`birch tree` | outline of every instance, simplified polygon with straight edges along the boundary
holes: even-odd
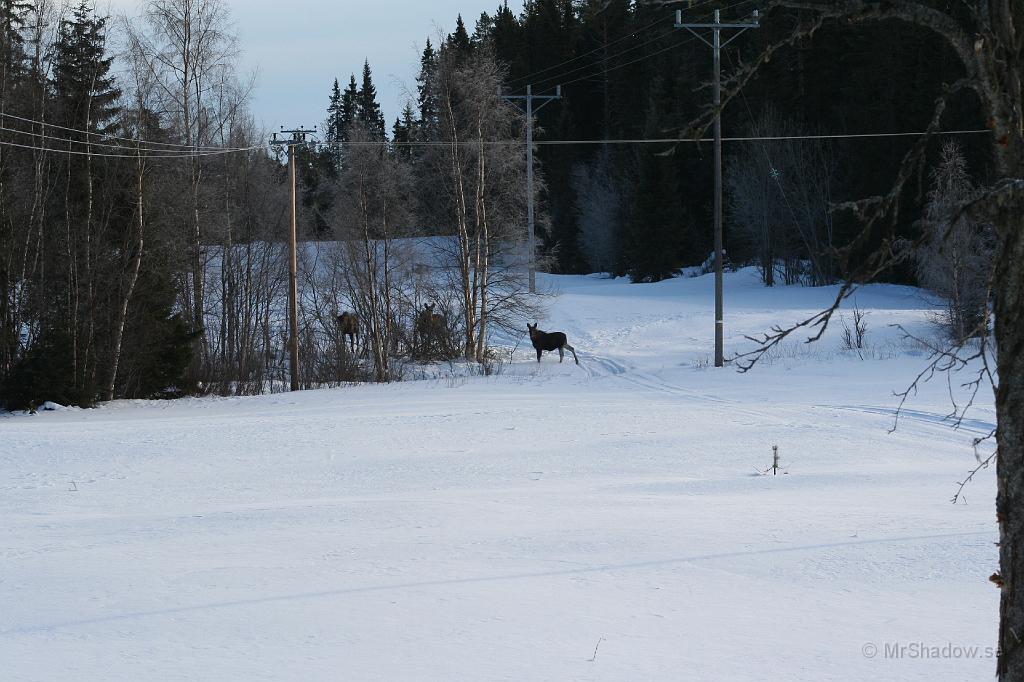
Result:
[[[203,180],[206,170],[201,154],[202,148],[216,143],[216,134],[224,124],[223,111],[216,106],[218,86],[234,74],[237,51],[237,40],[231,29],[228,5],[222,0],[149,0],[145,7],[142,26],[130,27],[130,40],[145,58],[154,77],[163,106],[183,144],[193,149],[194,156],[186,165],[185,177],[189,187],[189,201],[186,209],[190,263],[189,288],[182,290],[183,304],[196,330],[205,330],[206,240],[203,217],[209,202],[203,191]],[[202,363],[208,362],[208,341],[205,333],[199,337]]]
[[[454,227],[455,246],[448,255],[455,261],[453,286],[458,290],[462,310],[465,360],[484,361],[489,330],[494,326],[513,329],[521,325],[523,319],[537,315],[538,300],[528,293],[524,245],[526,238],[526,177],[525,151],[518,133],[525,131],[522,115],[498,95],[502,71],[485,43],[460,60],[452,51],[443,48],[437,73],[437,99],[440,110],[440,130],[447,154],[439,155]]]

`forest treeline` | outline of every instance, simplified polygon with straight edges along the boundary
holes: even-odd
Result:
[[[637,142],[674,137],[709,106],[710,49],[672,23],[675,8],[698,20],[721,8],[724,18],[748,17],[758,2],[643,3],[626,0],[530,0],[521,7],[503,5],[424,41],[415,86],[398,120],[384,121],[370,64],[338,66],[338,79],[327,85],[320,143],[297,150],[301,193],[300,338],[303,384],[401,377],[406,362],[457,356],[486,363],[490,333],[536,311],[537,300],[525,293],[526,169],[523,113],[498,94],[552,93],[560,84],[562,96],[537,115],[536,197],[543,269],[568,273],[600,271],[653,282],[705,261],[711,249],[711,144]],[[248,106],[253,85],[237,69],[238,46],[224,0],[146,0],[131,17],[105,17],[84,0],[0,0],[0,401],[14,409],[47,400],[84,405],[116,397],[149,397],[197,392],[256,393],[281,385],[286,376],[288,175],[283,157],[271,151]],[[921,131],[927,125],[937,84],[957,79],[960,68],[943,44],[923,30],[895,23],[823,29],[775,57],[722,115],[727,135],[760,136]],[[911,140],[902,137],[726,144],[726,247],[732,262],[757,264],[766,283],[826,284],[842,277],[852,264],[835,260],[833,247],[848,242],[858,227],[828,213],[828,204],[885,190]],[[964,135],[956,148],[932,154],[946,175],[919,178],[900,212],[899,234],[913,240],[939,181],[985,184],[984,140]],[[802,20],[798,12],[779,11],[730,45],[723,57],[724,77]],[[947,108],[946,129],[983,128],[973,101],[966,95]],[[347,353],[336,318],[344,308],[358,314],[363,347]],[[431,272],[406,236],[446,235],[433,243],[447,267]],[[887,276],[908,282],[924,271],[912,264]]]
[[[709,20],[717,8],[725,20],[749,19],[760,2],[634,2],[630,0],[529,0],[519,9],[504,3],[468,22],[458,15],[454,32],[425,38],[416,90],[388,131],[378,109],[365,115],[380,136],[389,131],[413,164],[437,135],[435,104],[427,87],[441,51],[464,59],[481,50],[493,55],[503,70],[503,91],[521,96],[529,84],[535,93],[551,94],[561,85],[561,98],[538,113],[538,163],[544,178],[542,239],[553,268],[566,273],[601,271],[630,276],[634,281],[655,281],[674,275],[680,266],[705,263],[712,248],[712,160],[710,143],[642,143],[637,140],[673,139],[710,105],[711,49],[692,34],[674,27],[674,9],[681,9],[687,21]],[[962,76],[962,68],[944,41],[918,26],[894,23],[827,26],[774,56],[722,115],[726,136],[801,136],[922,132],[930,121],[936,90]],[[913,136],[726,143],[726,249],[733,262],[757,262],[767,283],[828,284],[856,265],[837,262],[834,252],[860,231],[853,217],[829,213],[829,204],[872,195],[887,189]],[[724,80],[805,19],[799,11],[777,10],[723,51]],[[343,143],[346,122],[359,117],[370,70],[367,63],[341,87],[336,79],[328,101],[328,143]],[[911,240],[920,237],[929,179],[923,176],[902,203],[897,234]],[[986,125],[971,94],[963,94],[948,105],[943,121],[945,130],[980,130]],[[431,210],[434,180],[427,174],[417,174],[421,226],[441,233],[450,228],[448,216]],[[976,181],[983,184],[990,171],[984,135],[955,136]],[[319,190],[320,168],[306,174],[306,204],[312,207],[330,205],[331,198]],[[912,262],[887,274],[890,279],[913,283],[916,271]],[[937,166],[941,144],[936,141],[929,157]],[[860,249],[866,255],[878,245],[868,243]]]
[[[700,264],[712,249],[712,145],[622,143],[618,141],[674,137],[710,105],[711,49],[686,31],[674,28],[674,9],[681,9],[686,21],[710,20],[714,9],[721,9],[723,21],[749,19],[760,2],[635,2],[631,0],[529,0],[521,8],[504,3],[476,18],[458,18],[456,29],[442,45],[466,55],[487,44],[506,69],[505,88],[520,95],[530,83],[535,93],[549,93],[561,84],[562,99],[539,112],[537,141],[609,141],[605,144],[540,145],[538,153],[546,184],[544,200],[549,222],[544,244],[562,272],[609,271],[646,282],[670,276],[682,265]],[[779,51],[722,115],[725,136],[920,132],[928,126],[936,92],[962,75],[962,68],[943,41],[919,26],[893,23],[825,26],[792,49]],[[813,284],[833,281],[844,269],[827,256],[829,247],[849,239],[859,228],[849,223],[833,224],[825,209],[828,202],[873,195],[887,189],[912,138],[859,139],[824,142],[727,143],[725,148],[728,185],[726,247],[734,260],[745,261],[762,256],[781,260],[780,275]],[[777,10],[722,51],[723,78],[760,54],[764,47],[786,36],[803,17],[798,11]],[[976,102],[966,93],[948,107],[943,126],[948,130],[985,128]],[[923,177],[900,218],[902,235],[915,238],[927,187]],[[986,178],[986,139],[976,136],[959,140],[978,180]],[[414,102],[395,126],[395,139],[403,139],[430,115]],[[422,55],[424,73],[429,71],[435,36]],[[889,275],[902,280],[913,277],[913,267]],[[764,206],[758,215],[751,214],[753,202]],[[931,157],[938,162],[938,142]]]
[[[289,173],[279,148],[271,149],[248,108],[252,85],[237,71],[238,46],[225,0],[146,0],[132,17],[106,18],[84,0],[69,6],[49,1],[0,0],[0,403],[9,409],[32,408],[46,400],[83,406],[118,397],[156,397],[198,393],[249,394],[281,389],[288,381]],[[420,88],[428,121],[418,123],[438,146],[417,154],[388,140],[368,63],[360,84],[335,93],[325,141],[296,149],[304,200],[299,270],[299,333],[301,386],[400,378],[410,362],[463,358],[488,366],[490,333],[534,312],[536,304],[524,285],[525,151],[519,143],[524,118],[498,96],[504,72],[491,51],[481,46],[471,54],[441,48]],[[358,348],[344,341],[343,311],[358,318]],[[415,174],[431,177],[430,196],[418,193]],[[441,233],[440,240],[409,240]],[[431,231],[419,227],[429,215]]]

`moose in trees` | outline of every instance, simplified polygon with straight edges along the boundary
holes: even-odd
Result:
[[[351,352],[355,353],[355,346],[359,333],[359,323],[358,316],[354,313],[345,311],[337,316],[338,331],[344,348],[344,341],[347,336],[350,343]]]
[[[418,346],[422,355],[429,357],[440,354],[444,335],[447,325],[445,316],[441,313],[435,311],[435,303],[425,304],[424,308],[417,313],[415,324],[415,331],[418,338]]]
[[[527,323],[529,333],[532,344],[537,352],[537,361],[540,362],[543,351],[551,351],[558,350],[561,364],[564,358],[564,349],[569,350],[572,354],[577,365],[580,363],[573,347],[568,344],[566,335],[562,332],[547,332],[537,329],[537,323],[531,324]]]

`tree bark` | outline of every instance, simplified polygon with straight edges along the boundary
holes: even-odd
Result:
[[[998,352],[997,362],[999,385],[996,395],[997,433],[997,476],[998,486],[996,507],[1000,530],[1000,576],[1002,584],[999,637],[999,678],[1005,682],[1024,679],[1024,226],[1017,212],[1016,225],[1009,226],[1002,243],[1003,250],[996,276],[995,335]]]

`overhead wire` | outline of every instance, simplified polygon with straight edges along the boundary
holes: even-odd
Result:
[[[111,144],[102,142],[85,140],[78,140],[18,129],[0,126],[0,132],[5,132],[63,143],[69,145],[105,148],[124,151],[134,158],[138,156],[150,156],[155,153],[164,158],[172,156],[179,156],[184,158],[217,154],[251,151],[262,147],[231,148],[225,147],[204,147],[200,149],[187,148],[183,149],[157,149],[121,144]],[[64,151],[54,147],[37,147],[41,149]],[[84,152],[95,156],[99,154],[89,152]]]
[[[519,77],[512,80],[508,85],[512,87],[518,84],[523,84],[545,73],[573,63],[606,49],[611,46],[619,43],[633,37],[639,33],[649,30],[660,24],[664,23],[665,19],[663,18],[642,27],[635,29],[629,33],[582,54],[550,66]]]
[[[182,143],[171,143],[141,140],[133,138],[115,136],[97,132],[78,129],[10,114],[5,112],[0,112],[1,117],[43,127],[89,136],[98,137],[108,140],[117,140],[130,143],[130,148],[135,149],[137,145],[141,146],[165,148],[169,152],[175,149],[186,151],[221,151],[227,149],[242,151],[247,151],[253,148],[229,148],[221,146],[207,145],[189,145]],[[34,135],[42,135],[39,133],[30,133]]]
[[[0,146],[24,149],[49,153],[79,156],[90,156],[94,158],[159,159],[181,159],[198,158],[246,152],[264,148],[265,147],[239,148],[233,148],[202,151],[191,154],[175,153],[142,153],[142,149],[135,153],[116,154],[103,152],[98,153],[60,148],[21,144],[0,139]]]
[[[766,145],[762,145],[762,151],[768,164],[769,170],[769,175],[775,182],[792,217],[794,226],[801,235],[806,243],[806,239],[799,227],[799,220],[783,184],[780,178],[781,174],[774,164],[770,156]],[[753,128],[755,124],[753,114],[744,90],[741,86],[739,91],[748,114],[750,124]],[[728,51],[723,49],[731,68],[735,68],[731,57]],[[718,117],[722,113],[718,111]]]
[[[563,81],[566,77],[574,75],[579,72],[592,70],[599,64],[605,63],[658,42],[675,33],[674,29],[662,33],[654,37],[643,42],[606,57],[594,63],[587,64],[553,76],[542,79],[536,83],[539,90],[554,84],[565,85],[574,81]],[[611,70],[613,69],[602,69],[600,73]]]
[[[508,85],[512,87],[523,84],[540,75],[578,61],[594,54],[601,52],[611,46],[626,40],[666,22],[671,17],[665,17],[639,28],[634,29],[629,33],[582,54],[514,79]],[[541,82],[547,82],[556,80],[577,71],[594,66],[594,64],[589,64],[582,67],[575,67],[568,72],[552,77],[545,77]],[[687,8],[687,12],[709,4],[718,0],[704,0]],[[720,9],[721,12],[756,0],[741,0],[732,4]],[[636,48],[635,47],[620,53],[606,57],[603,61],[612,59]],[[662,38],[670,32],[662,35]]]
[[[722,142],[743,142],[800,140],[887,138],[906,137],[928,135],[928,131],[909,131],[889,133],[845,133],[814,135],[748,136],[723,137]],[[535,140],[533,145],[540,146],[605,145],[684,144],[696,144],[707,143],[707,139],[683,138],[674,137],[670,138],[639,138],[572,140]],[[414,141],[404,142],[384,141],[338,142],[343,147],[451,147],[453,143],[446,141]],[[459,147],[499,146],[519,146],[524,143],[520,138],[506,140],[465,140],[455,143]],[[960,130],[937,131],[934,135],[955,135],[988,134],[993,131],[986,129],[966,129]],[[318,146],[330,146],[326,143],[311,143]]]
[[[76,155],[84,155],[112,158],[136,158],[143,156],[156,159],[201,157],[246,152],[263,149],[264,145],[244,147],[231,147],[150,141],[111,135],[94,131],[88,131],[2,112],[0,117],[47,129],[59,130],[92,138],[99,138],[104,141],[80,140],[13,128],[0,125],[0,131],[54,141],[62,144],[88,146],[90,151],[81,151],[15,143],[7,141],[0,142],[3,146]],[[658,20],[600,47],[566,61],[518,78],[515,83],[577,61],[661,24],[665,20]],[[562,84],[571,84],[626,67],[690,43],[692,39],[671,45],[633,60],[578,77]],[[658,36],[599,60],[597,64],[604,63],[662,40],[675,31],[668,31]],[[543,83],[593,68],[596,64],[588,64],[542,80]],[[90,150],[94,147],[122,151],[126,154],[98,153]],[[727,9],[748,3],[754,0],[742,0],[722,8]],[[544,143],[570,143],[587,144],[589,141],[548,141]],[[689,9],[709,4],[715,0],[704,0]],[[110,144],[119,141],[125,144]]]
[[[568,81],[561,82],[560,85],[565,86],[600,76],[635,64],[645,60],[684,46],[698,40],[695,35],[685,40],[644,55],[636,59],[609,67],[602,67],[592,72]],[[722,11],[752,2],[754,0],[741,0],[718,11]],[[673,30],[643,44],[639,47],[658,41],[674,32]],[[612,59],[631,50],[628,50],[608,58]],[[542,82],[547,82],[552,79],[546,79]],[[578,71],[582,69],[574,69]]]

